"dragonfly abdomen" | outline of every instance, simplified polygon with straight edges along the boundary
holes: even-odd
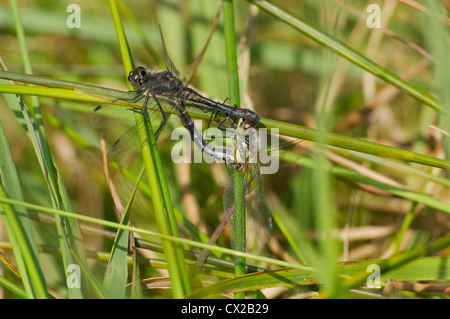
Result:
[[[200,133],[195,126],[188,112],[187,112],[181,105],[174,106],[177,110],[178,115],[183,125],[188,131],[194,144],[203,152],[216,159],[224,163],[233,164],[234,162],[231,156],[227,155],[230,154],[230,151],[224,148],[220,148],[216,147],[204,140],[203,136]]]
[[[256,112],[245,108],[240,108],[236,106],[233,106],[211,100],[203,96],[194,90],[190,88],[184,87],[185,95],[186,100],[196,103],[206,105],[222,112],[232,117],[241,118],[250,121],[254,123],[258,123],[260,119]]]

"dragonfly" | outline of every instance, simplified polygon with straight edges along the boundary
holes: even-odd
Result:
[[[241,237],[240,234],[244,234],[245,224],[236,220],[235,212],[247,212],[253,222],[253,227],[257,236],[258,249],[267,242],[270,237],[273,222],[271,213],[265,198],[263,179],[260,172],[260,166],[257,134],[254,128],[255,123],[241,118],[240,123],[234,131],[234,151],[232,155],[228,154],[229,158],[226,164],[232,165],[237,169],[230,177],[224,189],[223,202],[225,217],[214,232],[208,244],[213,244],[223,229],[226,222],[229,231],[231,248],[244,252],[246,245],[246,239]],[[207,257],[209,250],[204,250],[197,259],[196,264],[199,267]],[[235,180],[237,177],[242,177],[242,187],[236,193]],[[234,262],[238,263],[240,257],[236,257]]]
[[[174,108],[177,114],[179,119],[188,132],[193,142],[201,151],[222,162],[228,162],[231,158],[226,155],[229,151],[225,148],[221,149],[205,141],[201,133],[199,132],[185,107],[184,103],[177,99],[161,99],[156,96],[151,99],[146,97],[144,104],[143,109],[135,107],[129,108],[121,107],[117,105],[98,105],[90,115],[89,120],[90,126],[99,129],[107,129],[119,126],[125,126],[129,129],[115,141],[108,153],[109,158],[114,159],[119,155],[133,146],[137,145],[140,141],[139,130],[145,121],[149,121],[153,124],[159,122],[159,126],[154,135],[156,140],[169,116],[168,114],[164,113],[163,108]],[[149,114],[147,108],[160,109],[161,113],[154,111]],[[143,118],[139,120],[136,116],[142,114]]]
[[[163,52],[165,62],[167,70],[162,72],[158,73],[157,78],[161,77],[164,80],[155,82],[164,83],[165,89],[158,92],[171,99],[174,93],[185,102],[188,101],[203,110],[201,106],[206,106],[215,109],[216,116],[220,112],[224,113],[227,117],[226,120],[229,120],[236,129],[236,125],[233,119],[244,119],[253,123],[257,124],[260,119],[257,113],[251,110],[244,108],[240,108],[235,105],[233,106],[229,105],[209,99],[188,86],[182,79],[180,73],[171,60],[166,49],[161,28],[159,26],[160,35],[162,40]],[[140,66],[130,73],[129,79],[135,77],[137,79],[142,78],[148,71],[144,67]],[[135,86],[135,89],[141,89],[141,81],[139,85]],[[140,75],[136,77],[136,73]]]
[[[237,165],[243,163],[237,174],[243,174],[245,187],[242,196],[255,192],[255,202],[253,211],[258,212],[256,220],[260,220],[261,229],[270,229],[272,224],[271,215],[264,198],[262,182],[258,166],[250,163],[249,158],[242,154],[247,153],[250,147],[247,139],[241,137],[246,134],[236,134],[235,144],[238,151],[226,148],[220,148],[206,142],[196,128],[187,110],[185,105],[193,105],[207,111],[212,110],[212,116],[216,116],[219,112],[224,113],[237,132],[241,125],[236,123],[233,118],[239,118],[238,123],[246,123],[252,127],[259,122],[259,116],[251,110],[240,108],[211,100],[201,95],[189,87],[181,80],[179,72],[171,60],[166,49],[161,29],[160,28],[166,70],[155,73],[141,66],[137,67],[129,73],[128,80],[134,89],[136,94],[130,99],[119,99],[130,102],[134,102],[144,97],[143,107],[127,109],[113,105],[99,105],[90,116],[90,123],[92,127],[103,129],[115,126],[120,123],[125,125],[134,121],[134,113],[141,113],[146,117],[148,113],[147,108],[159,109],[162,119],[154,135],[157,138],[169,115],[164,112],[164,107],[174,108],[183,125],[189,133],[194,143],[203,152],[223,163],[230,165]],[[228,217],[226,219],[230,229],[232,246],[234,248],[234,200],[233,175],[225,188],[224,201],[224,207]],[[117,140],[112,147],[112,153],[116,154],[139,142],[139,135],[136,131],[137,126],[131,126],[130,130]],[[158,112],[151,112],[152,116]]]
[[[272,225],[272,216],[266,201],[264,191],[263,179],[260,173],[260,167],[258,159],[257,148],[256,132],[253,128],[254,123],[246,120],[244,123],[245,132],[252,132],[249,134],[242,134],[243,130],[238,130],[236,137],[236,150],[235,154],[238,154],[235,162],[243,162],[239,170],[235,171],[231,176],[224,189],[223,204],[232,248],[245,251],[246,243],[246,238],[237,236],[245,235],[245,218],[237,220],[236,212],[246,213],[247,211],[253,222],[259,248],[268,241],[271,233]],[[242,188],[239,190],[242,194],[237,194],[235,180],[240,174],[242,178]],[[241,243],[237,243],[238,239]]]
[[[147,115],[149,107],[155,110],[159,110],[162,117],[159,121],[159,125],[154,135],[157,138],[167,120],[169,115],[165,113],[163,107],[174,108],[183,125],[189,133],[195,145],[200,148],[203,152],[220,161],[227,161],[227,150],[218,148],[206,142],[196,128],[187,110],[185,105],[193,105],[205,112],[211,111],[212,115],[219,124],[219,128],[223,128],[224,121],[229,120],[232,126],[236,126],[233,118],[237,117],[246,119],[255,123],[259,122],[259,116],[254,112],[248,109],[240,108],[211,100],[203,96],[187,86],[181,79],[180,73],[168,55],[161,29],[159,28],[162,41],[163,52],[166,70],[156,73],[141,66],[137,67],[129,73],[128,80],[134,90],[135,96],[130,99],[120,98],[116,100],[134,102],[144,97],[143,109],[135,108],[124,109]],[[132,125],[134,116],[122,108],[115,105],[99,105],[90,116],[89,122],[93,128],[104,129],[120,125],[128,125],[132,128],[116,141],[113,145],[111,154],[117,155],[132,146],[139,142],[137,131]],[[220,113],[225,114],[227,118],[219,123],[216,116]],[[151,112],[153,116],[157,112]]]

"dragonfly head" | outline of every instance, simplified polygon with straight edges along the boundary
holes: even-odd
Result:
[[[133,88],[137,90],[142,89],[144,81],[144,78],[148,76],[148,72],[144,67],[140,66],[131,71],[130,72],[128,78],[129,83],[133,86]]]

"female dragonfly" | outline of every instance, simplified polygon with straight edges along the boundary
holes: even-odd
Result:
[[[224,227],[226,222],[229,231],[231,247],[240,251],[244,251],[246,246],[245,231],[245,218],[236,218],[235,213],[238,212],[245,214],[246,210],[253,222],[254,230],[257,235],[257,245],[261,246],[266,243],[270,236],[272,227],[272,216],[265,198],[263,180],[260,171],[260,165],[259,161],[261,153],[258,148],[258,140],[256,131],[253,122],[241,119],[238,126],[234,131],[234,145],[232,154],[228,153],[226,164],[231,164],[235,167],[240,167],[230,177],[224,189],[223,204],[225,215],[225,219],[217,228],[210,239],[209,244],[214,243]],[[208,250],[204,250],[197,259],[196,264],[198,267],[204,262],[209,252]],[[242,186],[237,193],[235,186],[235,179],[239,177],[242,182]],[[236,264],[240,258],[235,258]]]

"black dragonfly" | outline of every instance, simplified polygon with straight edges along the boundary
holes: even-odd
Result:
[[[244,108],[240,108],[211,100],[201,95],[194,90],[186,86],[185,82],[181,80],[180,74],[167,53],[161,29],[160,28],[164,58],[167,70],[155,73],[141,66],[137,67],[129,73],[128,80],[135,90],[136,95],[130,99],[117,99],[122,101],[134,102],[145,97],[142,109],[138,108],[126,108],[113,105],[99,105],[91,115],[89,120],[91,127],[103,129],[123,124],[130,125],[131,129],[115,142],[111,152],[117,154],[138,143],[139,139],[135,124],[133,128],[134,114],[130,110],[141,113],[145,116],[149,115],[147,107],[154,109],[158,108],[162,117],[158,128],[155,132],[156,139],[167,120],[169,115],[165,113],[163,107],[173,107],[182,123],[189,133],[194,143],[205,153],[223,162],[230,163],[232,157],[226,155],[233,151],[223,148],[219,148],[205,141],[196,128],[186,108],[187,104],[196,106],[206,112],[212,110],[211,118],[220,112],[226,115],[226,119],[230,120],[232,126],[236,127],[232,118],[242,118],[257,124],[259,117],[255,112]]]

